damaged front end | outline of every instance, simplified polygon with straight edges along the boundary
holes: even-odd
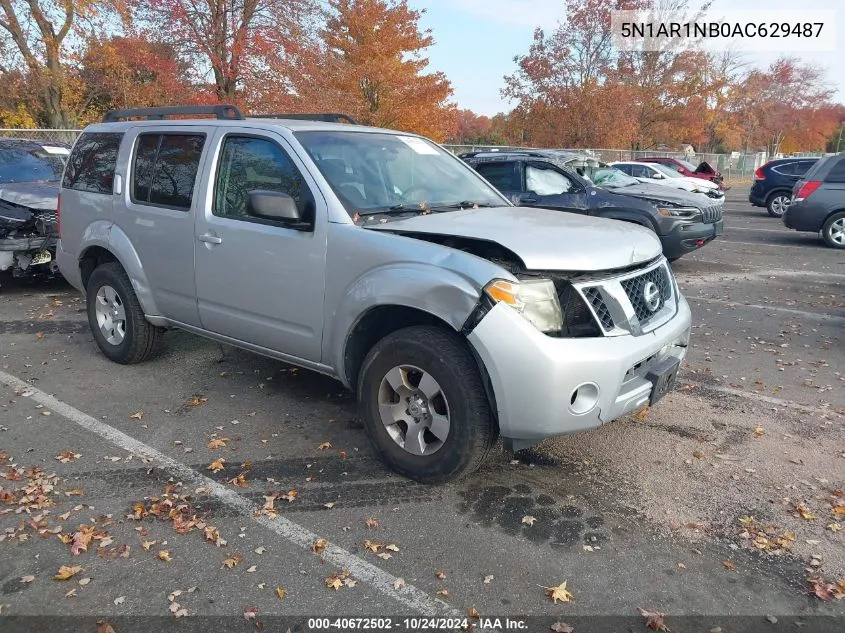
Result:
[[[18,278],[47,277],[55,275],[58,271],[55,256],[56,243],[58,238],[58,218],[56,210],[46,209],[37,209],[0,199],[0,273],[11,271],[12,275]]]

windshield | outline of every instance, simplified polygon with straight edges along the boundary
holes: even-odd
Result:
[[[630,176],[615,168],[603,168],[595,171],[591,179],[596,186],[607,188],[617,188],[640,184],[638,180]]]
[[[35,145],[24,144],[20,147],[12,147],[8,146],[0,147],[0,183],[30,182],[37,181],[57,181],[61,179],[68,152],[67,148],[59,147],[43,148]]]
[[[480,206],[506,206],[510,204],[468,166],[454,156],[422,138],[386,133],[336,131],[308,131],[295,134],[350,214],[405,209],[418,211],[442,206],[474,203]]]
[[[691,171],[696,171],[697,167],[687,161],[682,159],[678,159],[679,164],[680,163],[686,168]]]

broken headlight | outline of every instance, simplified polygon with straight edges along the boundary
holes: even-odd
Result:
[[[493,301],[506,303],[519,313],[540,331],[545,333],[561,331],[563,322],[561,308],[554,283],[550,280],[542,279],[540,280],[529,280],[516,283],[503,280],[494,280],[485,287],[485,292]]]

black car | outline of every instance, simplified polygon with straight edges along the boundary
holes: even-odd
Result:
[[[749,195],[749,200],[752,205],[766,208],[772,217],[782,217],[791,201],[793,187],[801,178],[819,159],[815,158],[786,158],[769,161],[757,169],[754,176],[755,180]]]
[[[820,159],[805,175],[804,178],[795,184],[793,200],[782,217],[786,227],[800,231],[819,233],[829,247],[845,249],[845,152]]]
[[[650,228],[660,238],[666,258],[672,261],[707,244],[723,231],[722,201],[713,201],[703,196],[661,186],[642,183],[618,170],[605,166],[594,159],[552,150],[484,152],[464,154],[459,156],[513,202],[521,206],[533,206],[627,221]]]

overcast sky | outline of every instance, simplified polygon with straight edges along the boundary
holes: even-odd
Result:
[[[436,43],[430,51],[431,68],[445,72],[453,84],[456,101],[460,107],[472,109],[479,114],[493,115],[511,108],[500,96],[504,76],[514,71],[513,56],[527,53],[535,27],[541,26],[547,31],[552,31],[565,14],[564,0],[408,0],[413,7],[427,10],[421,22],[423,27],[431,28]],[[796,57],[826,66],[829,82],[838,90],[835,99],[845,103],[845,4],[840,0],[811,0],[806,5],[814,10],[837,10],[837,53],[795,53]],[[761,9],[760,0],[714,0],[713,10],[740,10]],[[746,60],[763,68],[776,59],[777,53],[747,53]],[[765,10],[793,10],[800,5],[793,0],[765,0]]]

